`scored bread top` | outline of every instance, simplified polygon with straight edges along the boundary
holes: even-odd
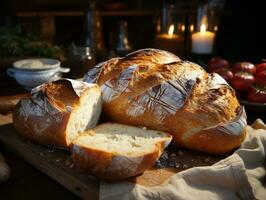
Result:
[[[104,123],[91,130],[87,131],[80,135],[73,141],[73,145],[82,146],[85,148],[88,148],[100,151],[104,151],[110,153],[114,155],[122,155],[130,157],[134,157],[154,152],[158,143],[163,142],[165,149],[168,145],[173,137],[161,131],[147,130],[146,128],[142,128],[113,123]]]
[[[167,115],[173,115],[179,112],[186,110],[186,114],[202,113],[209,119],[203,118],[198,123],[202,124],[202,120],[207,120],[203,128],[214,125],[220,122],[230,120],[237,116],[241,108],[235,96],[233,89],[217,74],[208,74],[197,64],[187,61],[182,61],[177,57],[172,54],[168,54],[163,50],[160,55],[157,50],[145,49],[128,55],[113,62],[114,58],[102,64],[101,69],[95,76],[99,76],[95,80],[101,87],[103,94],[103,101],[108,107],[104,106],[104,110],[112,110],[113,106],[118,107],[112,115],[125,111],[125,115],[136,117],[150,111],[154,113],[159,123],[163,123]]]
[[[88,72],[84,79],[86,81],[99,84],[103,93],[103,110],[106,116],[115,121],[122,123],[139,126],[145,126],[170,133],[174,136],[173,140],[179,145],[186,146],[190,148],[212,153],[222,153],[222,150],[215,152],[215,149],[211,149],[206,145],[206,149],[200,147],[188,145],[194,134],[211,127],[222,126],[229,122],[232,127],[237,130],[229,137],[232,141],[230,145],[224,147],[224,152],[231,150],[239,145],[245,138],[246,117],[244,108],[240,106],[234,91],[226,81],[216,73],[208,73],[198,65],[192,62],[186,61],[182,61],[177,57],[170,53],[163,51],[151,49],[144,49],[132,53],[122,58],[115,58],[98,65],[96,70],[92,70]],[[214,131],[218,129],[211,129],[213,139],[218,138],[218,134],[222,133],[224,138],[227,138],[228,132],[225,127],[216,132]],[[203,143],[207,144],[207,140]]]
[[[136,51],[134,52],[129,54],[123,58],[118,58],[120,57],[110,59],[108,62],[104,62],[100,63],[97,65],[91,70],[86,74],[86,82],[95,83],[97,82],[100,86],[101,85],[108,80],[119,74],[125,69],[126,69],[132,65],[132,63],[137,64],[135,65],[146,67],[144,66],[154,67],[158,65],[161,65],[179,61],[181,60],[178,57],[171,53],[165,51],[154,49],[142,49],[144,50]]]

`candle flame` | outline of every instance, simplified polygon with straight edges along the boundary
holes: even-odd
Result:
[[[193,32],[194,30],[194,25],[190,25],[190,31]]]
[[[171,25],[169,28],[168,34],[171,36],[173,35],[174,31],[174,25]]]
[[[200,32],[206,32],[206,25],[204,24],[202,24],[200,28]]]
[[[182,25],[181,28],[182,32],[186,31],[185,30],[185,25]]]

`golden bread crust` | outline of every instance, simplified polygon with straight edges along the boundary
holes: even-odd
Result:
[[[94,80],[101,86],[103,94],[103,113],[110,119],[121,123],[139,126],[144,126],[173,134],[173,140],[177,145],[181,145],[187,148],[210,153],[225,153],[232,150],[241,144],[245,137],[246,119],[244,112],[244,108],[240,106],[233,89],[217,74],[209,74],[196,64],[188,61],[182,61],[177,57],[164,51],[148,49],[144,49],[130,54],[123,58],[119,58],[118,62],[112,64],[108,71],[112,75],[101,79],[101,81]],[[240,123],[240,128],[236,125],[237,132],[233,137],[230,133],[216,134],[220,130],[216,126],[234,121],[240,120],[239,113],[242,113],[242,117],[243,123]],[[189,140],[194,141],[192,138],[202,137],[206,138],[197,142],[188,142]],[[104,77],[99,70],[98,77]],[[208,130],[208,135],[206,129],[210,127],[216,127]],[[210,142],[217,145],[208,145]],[[222,146],[217,147],[220,143],[221,142]],[[104,65],[108,65],[108,60]],[[112,68],[115,72],[112,74]]]
[[[38,87],[33,89],[31,97],[22,99],[15,107],[13,112],[13,116],[14,128],[23,136],[33,141],[50,146],[55,146],[60,148],[64,148],[68,149],[69,145],[67,141],[67,125],[73,110],[78,107],[83,94],[89,89],[88,84],[68,79],[62,79],[52,83],[44,84]],[[92,86],[93,87],[99,87],[96,85]]]

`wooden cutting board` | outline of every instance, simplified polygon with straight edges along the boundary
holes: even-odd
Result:
[[[69,152],[48,147],[33,143],[23,138],[17,134],[13,127],[11,116],[6,116],[0,115],[0,144],[35,167],[36,168],[52,178],[71,191],[83,199],[98,199],[99,195],[99,191],[100,181],[93,177],[77,170],[72,163],[71,157]],[[154,186],[162,183],[174,174],[192,167],[210,165],[220,160],[226,156],[213,156],[186,150],[178,149],[176,147],[170,146],[164,153],[155,167],[146,171],[140,176],[128,179],[127,181],[133,182],[147,186]]]

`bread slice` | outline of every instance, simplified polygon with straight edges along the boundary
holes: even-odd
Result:
[[[33,89],[31,97],[23,99],[17,104],[13,112],[14,127],[21,135],[33,141],[47,145],[50,145],[61,148],[68,148],[74,138],[80,133],[96,126],[100,115],[102,106],[101,95],[101,91],[98,85],[94,84],[89,84],[69,79],[61,79],[57,81],[39,86]]]
[[[161,131],[150,130],[146,130],[146,128],[142,128],[114,123],[104,123],[91,130],[85,132],[79,136],[73,141],[72,152],[73,161],[76,167],[102,179],[109,181],[114,181],[123,179],[141,174],[147,169],[153,166],[164,150],[168,145],[173,137]]]

